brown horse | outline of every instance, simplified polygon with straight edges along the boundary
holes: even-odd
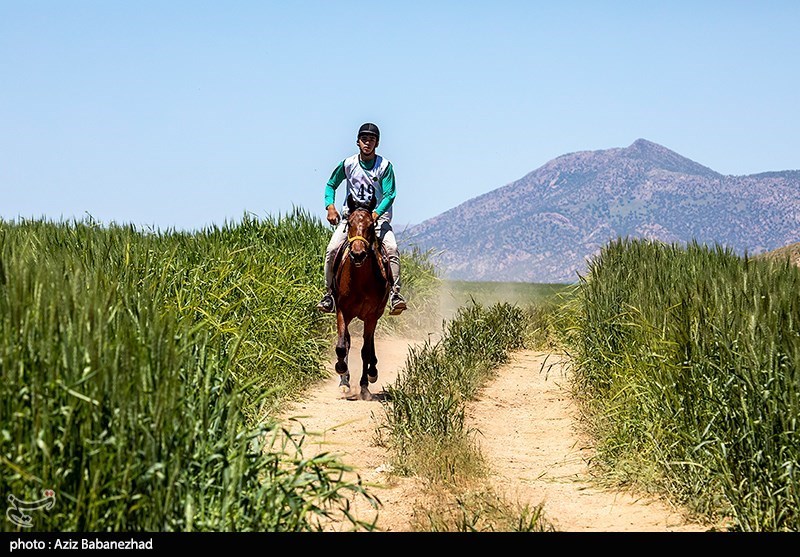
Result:
[[[348,365],[348,358],[351,342],[349,328],[351,321],[357,317],[363,322],[362,371],[360,382],[360,399],[373,400],[367,384],[376,382],[378,374],[374,337],[379,318],[383,315],[390,293],[390,272],[385,264],[382,247],[377,236],[372,214],[375,203],[367,207],[355,205],[348,195],[347,240],[340,250],[336,266],[333,293],[336,307],[338,340],[336,346],[337,361],[334,367],[340,376],[340,389],[345,393],[350,391],[350,375]]]

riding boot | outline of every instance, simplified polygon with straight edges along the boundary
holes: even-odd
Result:
[[[335,307],[335,303],[332,292],[330,288],[328,288],[325,294],[320,302],[316,306],[318,310],[324,313],[333,313]]]
[[[400,290],[399,285],[395,284],[392,288],[392,291],[390,297],[390,308],[389,315],[398,315],[402,313],[407,307],[406,301],[404,299],[400,294]]]

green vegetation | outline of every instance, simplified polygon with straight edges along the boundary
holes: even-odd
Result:
[[[405,374],[394,389],[383,441],[395,452],[397,470],[429,479],[437,504],[426,510],[418,526],[422,530],[546,530],[548,526],[538,509],[511,509],[495,495],[478,487],[487,471],[464,426],[464,406],[503,360],[502,353],[522,347],[556,347],[572,356],[573,393],[583,409],[583,424],[598,442],[598,476],[611,485],[630,485],[672,498],[713,523],[728,522],[730,529],[745,531],[795,531],[800,530],[797,426],[800,409],[800,271],[788,256],[742,258],[721,247],[667,245],[626,239],[610,243],[590,266],[586,277],[575,285],[511,285],[503,283],[443,283],[445,293],[461,302],[438,343],[428,343],[409,354]],[[514,330],[505,336],[503,310],[513,313]],[[447,351],[454,339],[470,339],[458,349]],[[487,310],[475,300],[500,304]],[[516,517],[504,522],[498,516]]]
[[[620,482],[654,486],[706,515],[728,515],[734,517],[737,529],[748,531],[800,530],[800,492],[798,486],[800,395],[800,269],[783,260],[740,258],[718,246],[714,249],[694,244],[685,247],[625,239],[610,243],[594,261],[560,318],[564,342],[569,348],[575,364],[575,391],[590,418],[606,474]]]
[[[574,293],[574,285],[556,283],[486,282],[478,282],[442,280],[439,292],[440,312],[443,321],[452,320],[463,307],[475,304],[486,307],[498,304],[507,304],[520,308],[524,314],[525,342],[526,346],[540,348],[552,348],[558,343],[554,317],[556,312]]]
[[[421,531],[547,531],[553,528],[541,517],[541,507],[517,509],[484,487],[484,479],[492,472],[485,466],[473,440],[474,432],[465,428],[465,406],[492,376],[497,367],[507,361],[510,352],[521,348],[524,344],[527,323],[522,309],[508,303],[498,303],[488,308],[475,303],[460,308],[454,318],[447,323],[441,341],[427,341],[418,348],[412,349],[395,385],[386,389],[390,404],[386,405],[387,419],[382,434],[385,443],[392,449],[394,466],[400,473],[421,476],[429,481],[438,503],[434,508],[425,510],[426,521],[417,526]]]
[[[374,529],[349,515],[349,499],[354,493],[378,507],[379,502],[342,462],[328,454],[303,457],[304,435],[292,436],[272,419],[285,403],[322,378],[335,332],[334,317],[314,310],[322,291],[322,257],[331,229],[302,211],[260,221],[246,214],[241,221],[192,233],[140,231],[131,226],[85,222],[0,222],[0,493],[34,501],[51,488],[62,504],[37,516],[37,529],[67,531],[315,531],[324,520],[349,520],[355,529]],[[797,423],[800,410],[800,271],[786,258],[740,258],[723,249],[622,240],[608,244],[576,286],[440,281],[425,252],[402,250],[404,289],[411,311],[379,323],[379,332],[429,336],[427,342],[412,350],[383,407],[387,420],[375,435],[391,451],[395,470],[427,479],[435,505],[421,511],[417,529],[433,531],[550,531],[540,508],[516,508],[484,487],[489,471],[464,423],[465,407],[515,349],[556,347],[572,356],[574,395],[581,405],[588,430],[597,439],[598,465],[607,481],[663,493],[710,518],[731,517],[736,529],[748,531],[800,530]],[[18,529],[6,519],[1,529]]]
[[[552,300],[571,291],[571,285],[563,284],[549,284],[514,282],[477,282],[450,280],[442,280],[442,297],[453,301],[448,305],[455,308],[454,314],[461,308],[468,305],[472,302],[485,306],[490,306],[496,304],[509,304],[521,307],[535,306]]]
[[[192,234],[141,232],[130,226],[100,226],[92,221],[61,223],[30,221],[0,223],[0,446],[0,493],[28,501],[39,499],[43,490],[53,489],[62,503],[37,519],[37,528],[62,531],[309,530],[311,516],[346,507],[347,492],[365,490],[340,480],[346,467],[324,455],[306,460],[289,444],[303,441],[282,439],[275,424],[257,419],[322,376],[324,355],[332,332],[313,307],[321,294],[321,259],[330,231],[304,213],[299,211],[260,222],[247,216],[241,222]],[[5,519],[2,528],[17,528]]]
[[[402,291],[407,301],[408,309],[398,316],[394,316],[388,319],[380,319],[377,328],[377,334],[393,334],[414,337],[418,336],[421,331],[440,325],[437,312],[432,312],[430,308],[435,305],[440,287],[440,281],[430,260],[430,252],[422,251],[415,247],[401,249],[401,269]],[[361,321],[356,320],[354,330],[358,330]],[[335,318],[331,320],[335,324]]]

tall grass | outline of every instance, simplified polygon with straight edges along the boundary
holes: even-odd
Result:
[[[575,363],[575,390],[593,419],[601,460],[624,482],[655,482],[706,514],[731,514],[738,529],[750,531],[800,530],[800,493],[798,489],[800,384],[800,270],[786,262],[757,261],[738,256],[719,246],[712,248],[696,244],[677,246],[639,240],[621,239],[608,245],[590,266],[562,317],[563,340],[573,354]]]
[[[439,311],[435,308],[441,283],[431,259],[432,250],[424,251],[414,246],[400,249],[401,265],[401,292],[407,301],[408,309],[398,316],[388,316],[388,303],[383,318],[379,320],[377,330],[378,334],[387,334],[404,335],[411,338],[420,336],[422,331],[428,331],[437,329],[442,325]]]
[[[370,530],[375,525],[357,522],[348,511],[352,493],[380,504],[337,458],[327,454],[304,458],[302,435],[292,437],[270,418],[285,402],[323,376],[335,328],[333,316],[321,314],[314,307],[322,292],[322,258],[330,229],[301,210],[286,215],[260,220],[251,217],[193,233],[141,231],[130,225],[102,226],[92,220],[55,223],[39,221],[0,222],[0,493],[24,500],[38,500],[45,489],[55,490],[57,506],[34,515],[36,530],[87,531],[298,531],[319,529],[320,517],[353,521],[353,527]],[[606,247],[577,285],[558,289],[564,305],[547,302],[528,305],[466,303],[448,320],[435,308],[440,282],[423,251],[401,251],[408,312],[381,320],[382,330],[405,333],[441,324],[441,334],[411,351],[396,384],[387,388],[387,424],[380,434],[393,452],[394,468],[443,486],[444,512],[427,511],[427,530],[547,530],[539,508],[516,509],[482,488],[464,491],[489,473],[465,426],[465,406],[512,351],[527,345],[547,346],[556,336],[575,359],[574,389],[600,442],[597,456],[615,480],[666,490],[701,513],[731,515],[741,531],[800,530],[800,495],[797,488],[800,331],[800,272],[788,263],[739,258],[726,249],[621,240]],[[18,529],[6,519],[0,529]]]
[[[392,403],[388,410],[388,422],[400,462],[407,462],[413,448],[406,444],[426,437],[433,438],[433,445],[442,445],[457,439],[467,433],[464,429],[464,406],[476,393],[496,367],[507,360],[509,351],[522,345],[524,322],[522,312],[516,305],[498,304],[487,309],[477,303],[462,308],[453,320],[447,322],[442,339],[434,342],[429,340],[416,347],[412,347],[395,385],[388,386],[386,392]]]
[[[372,499],[360,484],[341,481],[346,466],[326,455],[304,460],[297,450],[303,439],[287,439],[265,416],[284,399],[322,376],[331,328],[313,307],[321,294],[321,259],[329,232],[301,210],[261,221],[245,215],[242,221],[193,233],[140,231],[131,226],[101,226],[92,220],[55,223],[40,221],[0,222],[0,493],[24,500],[39,500],[43,489],[55,490],[57,506],[34,517],[36,529],[70,531],[313,530],[313,516],[347,511],[347,492],[354,491]],[[3,530],[18,528],[3,519]]]
[[[395,469],[400,473],[420,475],[444,490],[436,496],[444,500],[434,509],[428,509],[425,529],[434,531],[545,530],[549,528],[541,516],[541,508],[515,508],[484,488],[482,480],[490,473],[474,443],[474,432],[467,429],[465,423],[466,404],[474,398],[499,365],[508,361],[510,352],[523,347],[526,325],[525,313],[518,306],[501,302],[487,308],[476,303],[460,308],[453,319],[444,323],[442,338],[436,341],[427,340],[417,347],[411,348],[404,367],[394,384],[385,388],[389,402],[384,406],[388,418],[379,431],[379,436],[390,448]]]

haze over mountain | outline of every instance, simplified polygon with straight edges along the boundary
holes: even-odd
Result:
[[[643,238],[683,244],[693,240],[710,246],[721,245],[741,255],[755,255],[800,241],[800,170],[775,171],[743,176],[723,175],[646,139],[638,139],[628,147],[570,153],[554,159],[516,181],[469,200],[423,223],[396,232],[402,247],[414,246],[434,252],[434,260],[444,278],[477,281],[574,282],[586,271],[587,263],[607,242],[618,237]]]

